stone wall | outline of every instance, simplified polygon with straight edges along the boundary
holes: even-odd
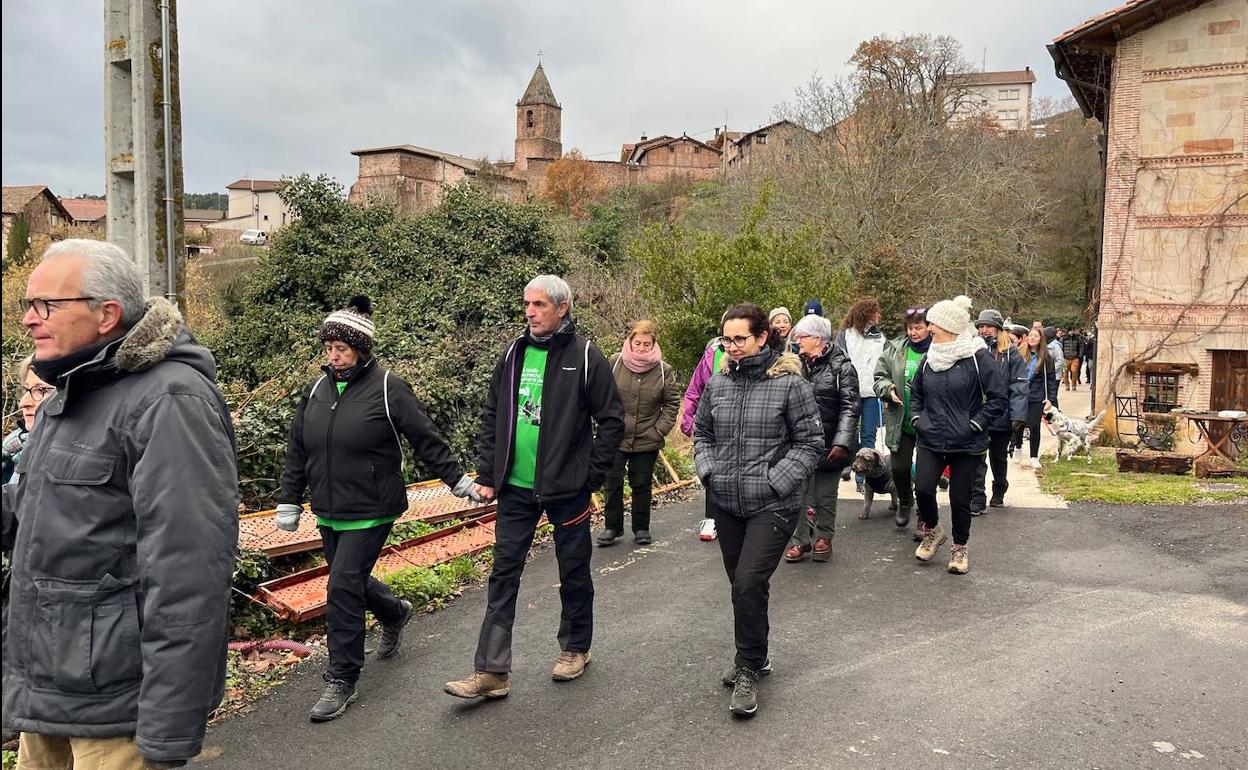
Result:
[[[1248,101],[1248,7],[1242,0],[1213,0],[1120,41],[1113,66],[1109,111],[1109,148],[1106,184],[1097,398],[1103,409],[1111,392],[1143,398],[1142,379],[1119,369],[1142,351],[1160,348],[1152,361],[1197,365],[1196,377],[1181,378],[1180,404],[1201,410],[1209,407],[1213,350],[1248,350],[1248,296],[1235,292],[1248,275],[1248,172],[1245,151],[1245,106]]]

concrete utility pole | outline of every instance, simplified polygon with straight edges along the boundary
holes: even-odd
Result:
[[[176,26],[176,0],[105,0],[105,119],[107,239],[130,252],[145,277],[145,288],[149,296],[164,296],[177,303],[184,283],[185,253],[178,53]]]

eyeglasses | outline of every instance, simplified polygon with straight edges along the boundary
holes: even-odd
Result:
[[[56,393],[56,388],[51,386],[41,385],[30,387],[22,386],[22,391],[29,396],[36,403],[40,403],[47,397]]]
[[[727,336],[722,336],[721,341],[726,348],[735,346],[738,347],[744,347],[747,342],[754,338],[750,336],[735,336],[731,337]]]
[[[54,298],[35,298],[18,300],[23,314],[33,308],[40,319],[47,320],[53,310],[60,309],[62,303],[81,301],[95,301],[95,297],[84,296],[86,297]]]
[[[907,309],[905,315],[908,317],[926,313],[928,309],[927,307],[912,307]]]

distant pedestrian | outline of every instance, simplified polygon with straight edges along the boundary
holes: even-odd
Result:
[[[356,685],[365,660],[365,611],[370,611],[382,626],[376,657],[387,660],[399,651],[402,630],[413,614],[411,601],[397,598],[387,585],[370,576],[395,522],[409,507],[402,469],[403,451],[399,436],[406,437],[418,459],[459,497],[475,496],[472,479],[465,475],[417,399],[410,385],[381,366],[373,355],[374,326],[369,298],[357,295],[344,308],[329,314],[318,331],[326,358],[322,375],[305,387],[292,421],[276,513],[276,526],[289,532],[298,528],[305,490],[310,491],[311,508],[316,517],[329,572],[327,592],[326,637],[329,654],[322,693],[308,715],[313,722],[327,722],[340,716],[357,698]]]
[[[27,281],[22,322],[34,340],[34,372],[57,391],[44,397],[22,456],[20,484],[3,498],[17,522],[4,659],[3,727],[20,731],[19,767],[179,768],[201,752],[207,721],[224,696],[232,577],[238,541],[238,484],[234,435],[229,411],[214,382],[215,366],[211,353],[194,341],[176,307],[162,298],[146,299],[141,276],[131,256],[112,243],[72,238],[52,244]]]
[[[885,406],[885,443],[891,454],[891,470],[899,502],[895,517],[896,526],[903,529],[909,524],[914,503],[913,465],[916,447],[917,434],[911,422],[910,385],[919,365],[931,345],[931,331],[926,319],[927,307],[912,307],[907,309],[903,319],[906,335],[886,343],[874,375],[874,392]]]
[[[769,329],[760,307],[745,303],[729,309],[723,329],[730,359],[725,371],[714,375],[708,384],[696,418],[694,454],[698,476],[707,491],[708,510],[716,521],[723,562],[730,582],[734,615],[736,654],[733,667],[722,676],[725,684],[734,687],[729,709],[738,716],[751,717],[757,712],[756,686],[759,678],[772,670],[768,654],[768,603],[770,578],[777,567],[800,514],[802,486],[824,452],[821,420],[811,385],[801,377],[801,365],[796,356],[771,349],[767,344]]]
[[[1095,334],[1095,328],[1085,336],[1084,349],[1084,379],[1090,386],[1093,382],[1095,373],[1097,341]]]
[[[768,316],[769,332],[769,344],[772,348],[783,352],[790,350],[789,341],[792,325],[792,317],[787,307],[780,306],[771,310]]]
[[[1030,452],[1022,456],[1022,463],[1034,469],[1040,469],[1039,454],[1042,416],[1049,405],[1058,406],[1059,394],[1059,365],[1053,360],[1049,346],[1045,345],[1040,332],[1033,328],[1019,351],[1025,367],[1025,372],[1028,382],[1028,409],[1025,427],[1029,433]],[[1021,446],[1021,431],[1016,426],[1016,442]]]
[[[804,485],[801,513],[784,559],[789,562],[800,562],[809,552],[813,561],[824,562],[831,559],[841,470],[850,463],[857,448],[857,420],[861,401],[857,374],[845,353],[833,343],[832,325],[826,318],[811,314],[803,317],[793,329],[791,337],[799,349],[802,375],[812,385],[823,429],[823,446],[819,461]],[[809,518],[811,511],[815,520]]]
[[[876,448],[876,433],[883,421],[883,409],[880,400],[875,396],[874,383],[876,368],[883,352],[886,340],[878,326],[880,319],[880,308],[875,298],[867,297],[856,302],[851,306],[843,322],[843,326],[835,341],[848,355],[858,375],[860,393],[862,398],[860,412],[859,448]],[[863,475],[856,476],[856,489],[860,494],[863,490]]]
[[[657,336],[657,325],[651,320],[641,320],[634,324],[620,353],[611,358],[612,371],[623,403],[624,435],[604,485],[605,528],[596,541],[598,546],[611,546],[623,532],[624,500],[623,488],[626,468],[631,495],[632,530],[636,545],[651,545],[650,516],[654,468],[667,436],[675,425],[682,400],[675,372],[663,359]]]
[[[804,315],[812,315],[823,316],[823,308],[820,300],[816,299],[811,299],[806,304],[804,311]]]
[[[580,678],[591,661],[594,591],[591,573],[590,494],[601,486],[613,464],[624,433],[623,407],[610,364],[594,344],[579,334],[572,317],[573,299],[569,285],[557,275],[538,275],[523,290],[527,331],[506,348],[493,372],[481,418],[477,488],[485,499],[498,498],[493,568],[489,581],[487,605],[471,676],[445,684],[446,693],[462,698],[506,696],[510,690],[512,628],[522,573],[541,514],[553,525],[562,612],[558,635],[560,653],[551,674],[555,682]]]
[[[1059,380],[1065,365],[1062,343],[1057,334],[1058,330],[1052,327],[1046,327],[1043,332],[1045,341],[1051,357],[1059,373]]]
[[[948,571],[956,575],[969,572],[968,544],[971,526],[971,501],[977,468],[990,448],[988,431],[1009,409],[1009,396],[997,365],[980,337],[968,332],[970,300],[961,295],[956,299],[937,302],[926,316],[933,326],[933,341],[911,384],[912,425],[918,432],[916,496],[924,536],[914,555],[921,561],[930,561],[948,537],[938,524],[937,481],[944,467],[949,466],[949,497],[953,543]]]
[[[1063,382],[1069,392],[1077,389],[1084,351],[1083,338],[1074,330],[1069,330],[1061,340],[1063,357],[1065,364],[1062,376]]]
[[[1008,475],[1009,460],[1008,455],[1015,427],[1023,425],[1026,419],[1028,383],[1023,362],[1016,347],[1011,341],[1011,335],[1004,330],[1004,322],[997,310],[987,309],[981,312],[976,322],[976,328],[983,339],[1009,396],[1009,408],[1000,414],[994,423],[986,427],[989,438],[989,449],[986,463],[980,463],[977,467],[971,503],[971,515],[981,515],[988,507],[1003,507],[1005,495],[1009,488]],[[991,499],[987,497],[986,483],[989,466],[993,476]]]
[[[691,438],[694,428],[694,421],[699,403],[706,383],[714,373],[719,371],[722,361],[726,354],[722,336],[722,316],[718,334],[707,343],[702,357],[692,373],[682,401],[682,415],[680,425],[680,431]]]
[[[1015,324],[1010,326],[1007,322],[1006,329],[1010,336],[1012,342],[1016,347],[1022,343],[1027,337],[1029,330],[1027,327]]]

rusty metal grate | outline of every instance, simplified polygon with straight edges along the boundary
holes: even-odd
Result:
[[[492,512],[474,520],[384,549],[372,573],[379,578],[396,570],[413,566],[431,566],[449,561],[459,556],[479,553],[493,546],[495,527]],[[326,609],[329,567],[321,566],[264,583],[259,587],[258,598],[284,619],[300,622],[320,617]]]
[[[321,548],[321,538],[316,526],[316,517],[306,506],[297,528],[293,533],[277,528],[273,519],[275,512],[271,510],[243,515],[239,523],[239,549],[258,550],[272,557],[317,550]],[[441,481],[426,481],[407,487],[409,507],[399,518],[399,522],[423,521],[432,524],[457,518],[477,518],[496,509],[496,503],[480,506],[464,498],[456,498]]]

